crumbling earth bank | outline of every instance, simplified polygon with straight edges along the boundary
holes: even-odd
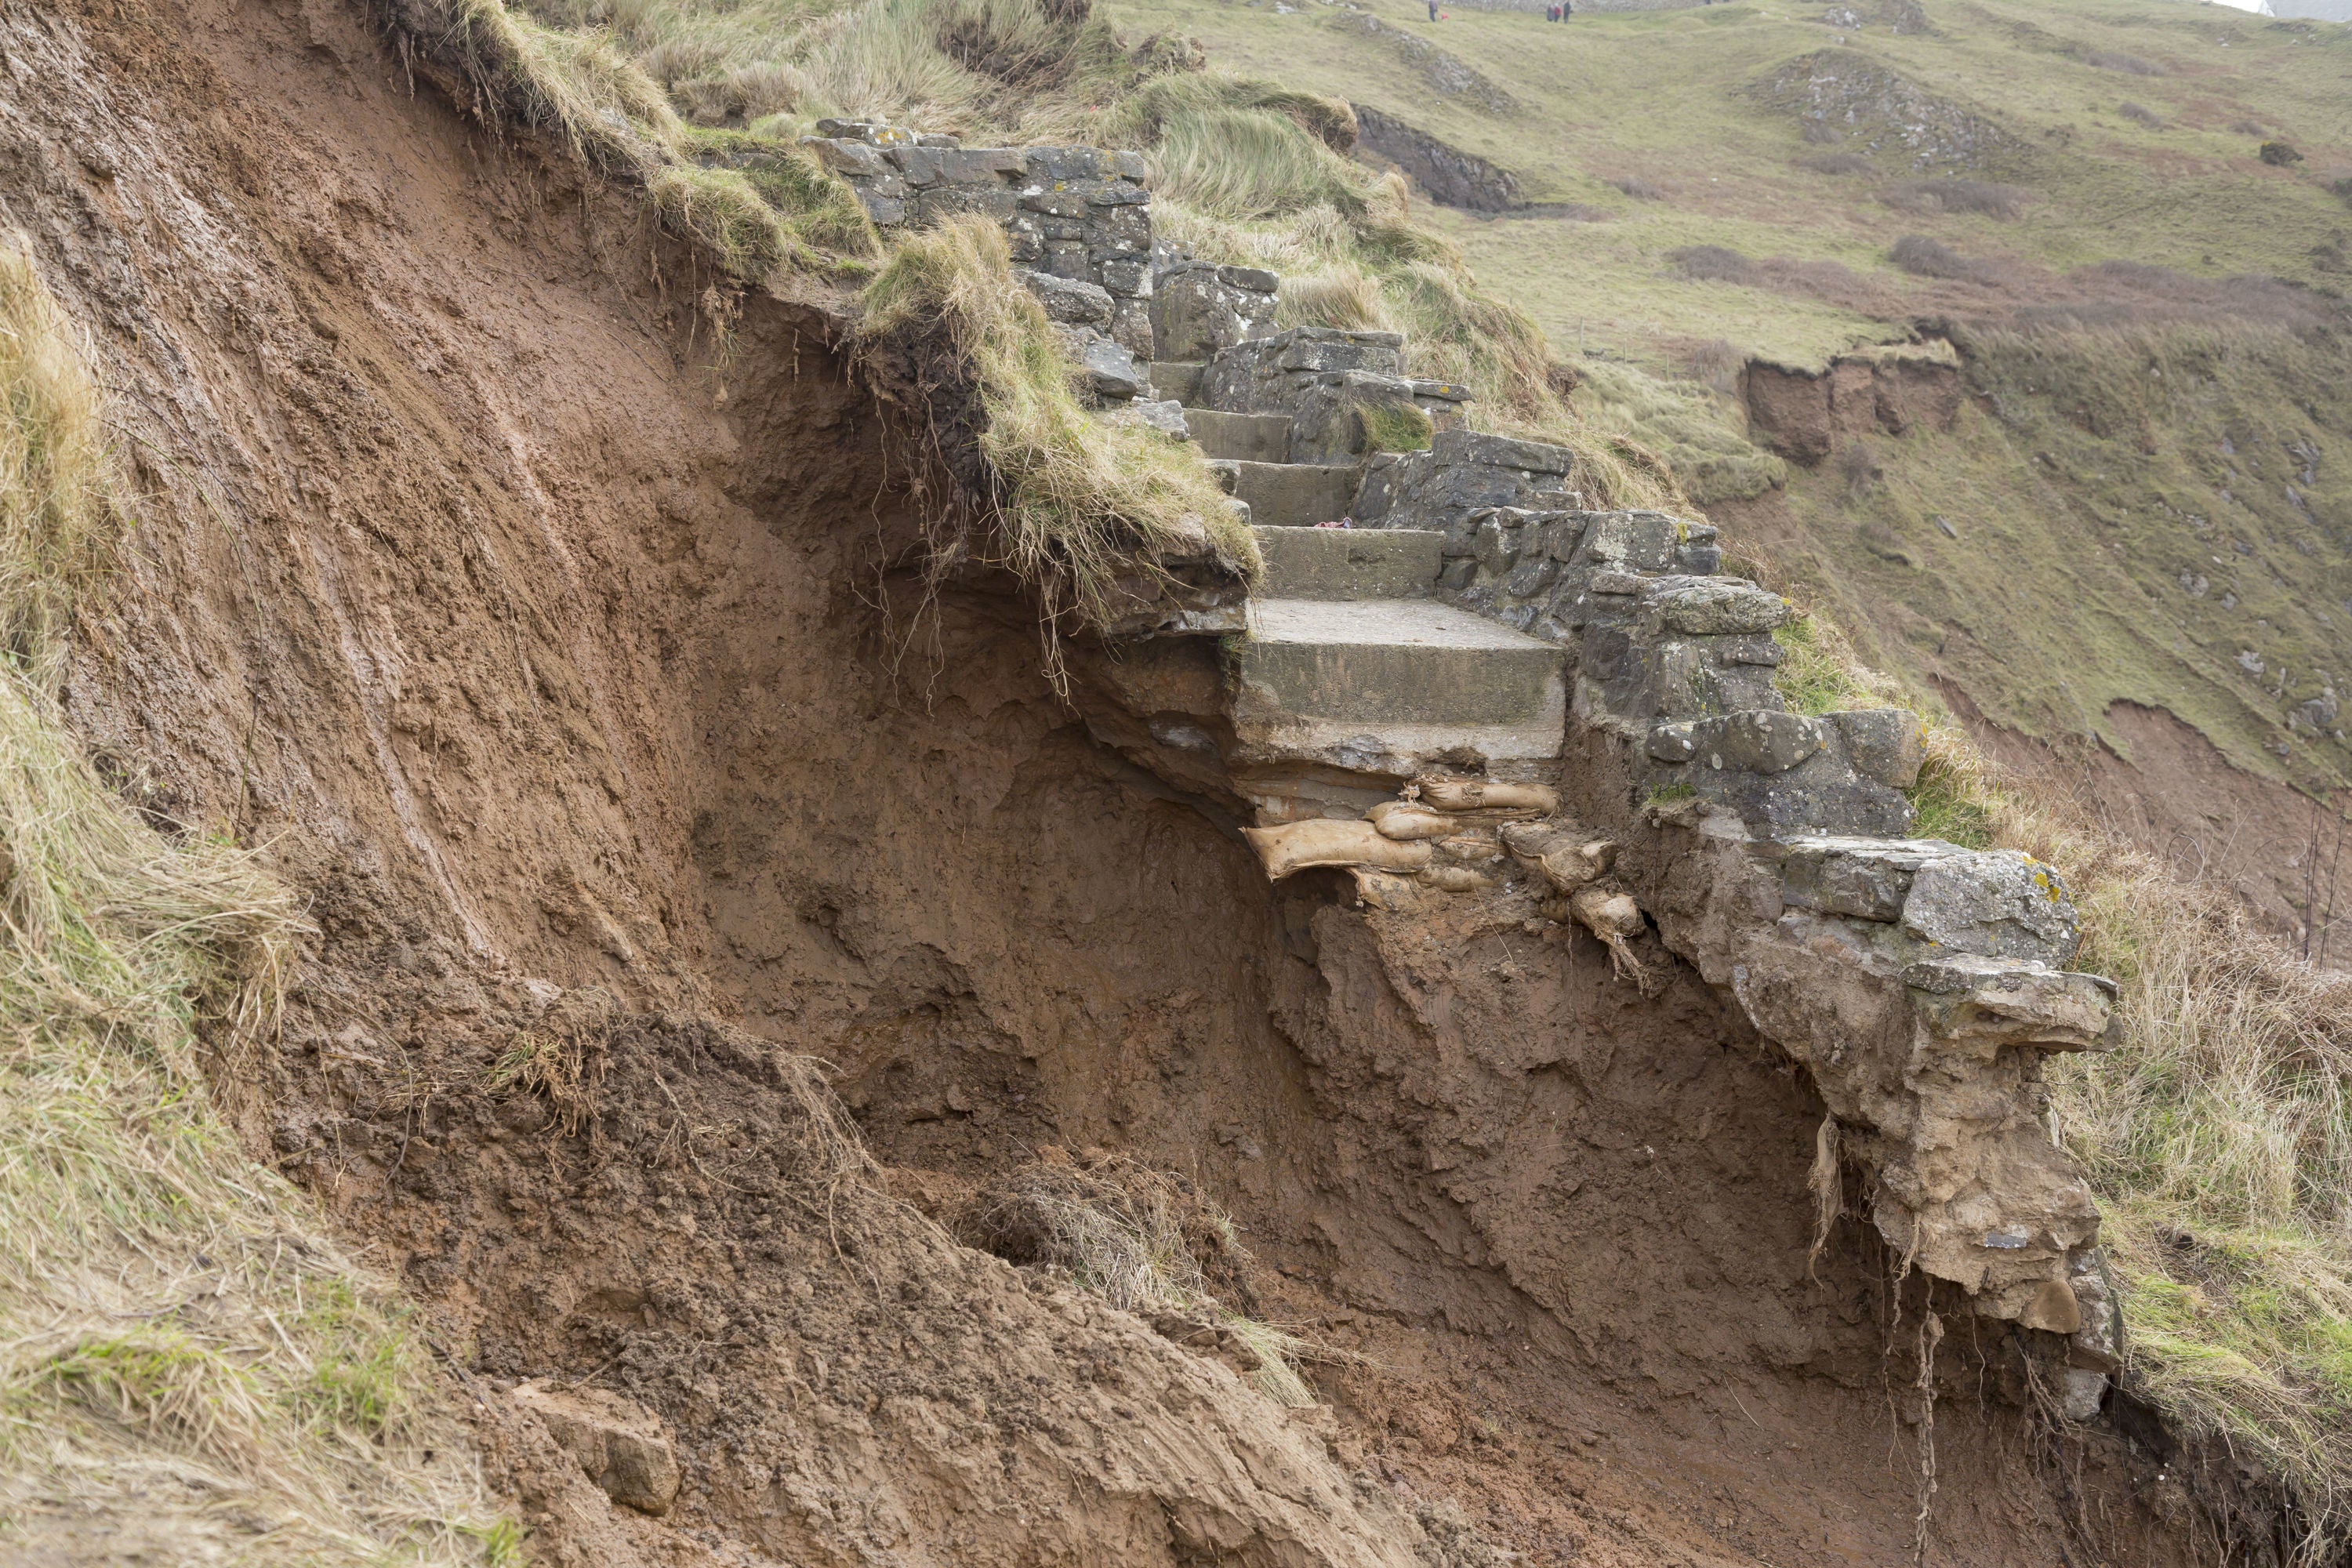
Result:
[[[128,795],[164,822],[234,825],[310,894],[320,934],[251,1142],[314,1189],[421,1298],[499,1474],[550,1561],[1476,1563],[1446,1496],[1541,1561],[1891,1559],[1910,1542],[1912,1436],[1885,1408],[1891,1307],[1864,1258],[1842,1253],[1808,1281],[1802,1178],[1821,1107],[1687,974],[1656,1003],[1613,981],[1599,947],[1360,914],[1321,881],[1270,894],[1223,802],[1104,744],[1045,689],[1018,599],[961,588],[924,614],[904,562],[920,530],[906,469],[837,352],[837,300],[748,300],[727,359],[712,353],[710,276],[649,230],[635,202],[461,117],[351,8],[305,5],[57,6],[0,17],[0,204],[100,343],[142,520],[116,594],[87,613],[72,716]],[[1269,1261],[1268,1304],[1368,1358],[1318,1372],[1339,1410],[1288,1416],[1130,1318],[1034,1285],[885,1201],[783,1048],[825,1053],[884,1157],[975,1178],[1047,1142],[1111,1143],[1197,1174],[1237,1210]],[[2060,1507],[1998,1408],[1940,1426],[1943,1540],[1958,1561],[2057,1561]],[[526,1407],[585,1389],[629,1401],[600,1438]],[[668,1444],[677,1490],[657,1463],[614,1457],[629,1441]]]

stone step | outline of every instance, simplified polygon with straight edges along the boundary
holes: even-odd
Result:
[[[1236,464],[1238,473],[1234,495],[1250,506],[1253,522],[1279,527],[1309,526],[1347,517],[1353,507],[1360,474],[1354,465],[1311,465],[1244,460]]]
[[[1389,599],[1346,601],[1260,598],[1248,605],[1249,636],[1232,648],[1235,734],[1254,761],[1291,760],[1361,771],[1406,772],[1444,756],[1472,753],[1492,763],[1556,757],[1562,748],[1566,714],[1564,649],[1458,609],[1427,601]]]
[[[1267,598],[1307,601],[1397,600],[1428,597],[1439,574],[1444,534],[1438,531],[1259,526],[1254,530],[1266,568],[1260,591]]]
[[[1150,391],[1153,397],[1160,400],[1172,399],[1189,406],[1194,403],[1205,362],[1170,362],[1153,361],[1150,368]]]
[[[1232,413],[1203,409],[1188,409],[1186,418],[1192,437],[1206,458],[1286,465],[1290,453],[1291,422],[1287,416]]]

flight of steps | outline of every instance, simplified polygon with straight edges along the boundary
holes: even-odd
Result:
[[[1247,635],[1232,648],[1233,719],[1244,755],[1261,787],[1254,791],[1261,817],[1271,820],[1361,809],[1358,795],[1434,766],[1483,765],[1499,775],[1559,755],[1567,716],[1564,649],[1434,599],[1444,536],[1434,531],[1318,527],[1347,517],[1361,475],[1359,466],[1289,463],[1289,417],[1186,407],[1186,423],[1206,458],[1227,469],[1236,498],[1247,503],[1266,570],[1247,610]],[[1154,391],[1184,401],[1198,385],[1199,366],[1154,364]]]
[[[1443,535],[1418,530],[1368,530],[1260,525],[1255,529],[1267,570],[1248,605],[1248,635],[1231,648],[1234,725],[1255,775],[1251,792],[1263,821],[1357,812],[1398,782],[1432,768],[1475,765],[1499,777],[1559,754],[1566,717],[1565,650],[1432,598]]]

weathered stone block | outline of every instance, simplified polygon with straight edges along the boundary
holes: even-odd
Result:
[[[1081,221],[1087,216],[1089,208],[1084,193],[1077,189],[1050,185],[1031,185],[1020,191],[1018,199],[1021,209],[1045,216]]]
[[[1116,181],[1104,184],[1081,186],[1087,203],[1097,207],[1147,205],[1150,200],[1150,193],[1139,184],[1129,181]]]
[[[1782,861],[1782,898],[1787,904],[1830,913],[1890,923],[1899,920],[1915,875],[1925,865],[1961,850],[1940,840],[1891,840],[1866,837],[1808,836],[1790,840]]]
[[[1859,773],[1897,789],[1909,789],[1916,782],[1926,759],[1925,731],[1919,717],[1906,709],[1837,711],[1825,716],[1842,733],[1846,752]]]
[[[877,148],[863,141],[820,137],[803,138],[800,144],[808,149],[824,167],[852,179],[874,179],[891,172],[891,166]]]
[[[1507,577],[1502,590],[1505,595],[1517,599],[1531,599],[1549,587],[1559,571],[1559,563],[1542,553],[1528,552],[1524,553]]]
[[[1125,173],[1119,160],[1138,155],[1108,153],[1095,148],[1077,146],[1038,146],[1023,149],[1024,174],[1032,181],[1047,184],[1104,179],[1121,175]],[[1142,178],[1142,170],[1139,169],[1124,177]]]
[[[1768,633],[1785,622],[1790,613],[1786,601],[1749,583],[1736,579],[1715,579],[1678,587],[1663,596],[1660,606],[1663,623],[1668,630],[1694,636],[1727,636]]]
[[[555,1389],[536,1382],[519,1384],[510,1395],[517,1405],[537,1416],[555,1443],[615,1502],[655,1516],[667,1512],[679,1489],[681,1474],[673,1448],[657,1418],[631,1400],[594,1388]]]
[[[1146,379],[1130,350],[1107,337],[1091,336],[1077,357],[1092,391],[1099,397],[1122,401],[1135,398],[1146,389]]]
[[[1477,522],[1475,540],[1476,557],[1480,570],[1487,574],[1499,576],[1511,571],[1519,559],[1522,524],[1507,513],[1497,510],[1486,513]]]
[[[1017,197],[1009,187],[939,184],[916,191],[911,205],[915,222],[923,226],[932,226],[955,215],[972,211],[983,214],[1001,226],[1010,226],[1015,220]],[[1025,225],[1023,230],[1034,244],[1037,233],[1034,225]],[[1008,237],[1018,250],[1018,237],[1008,226]]]
[[[2057,971],[2040,962],[1954,953],[1915,962],[1903,969],[1903,984],[1924,994],[1916,1011],[1932,1037],[1958,1043],[1979,1054],[2008,1045],[2043,1050],[2098,1050],[2112,1047],[2110,982],[2090,975]]]
[[[1152,337],[1149,321],[1147,300],[1137,296],[1121,294],[1112,290],[1114,310],[1111,336],[1147,363],[1150,363]]]
[[[1565,447],[1481,433],[1458,430],[1440,433],[1432,448],[1438,461],[1446,464],[1478,464],[1564,476],[1570,471],[1574,455]]]
[[[1585,533],[1583,560],[1597,568],[1633,572],[1664,572],[1671,568],[1680,540],[1680,521],[1660,512],[1630,510],[1597,514]]]
[[[1903,929],[1924,941],[1939,943],[1957,952],[2000,957],[2036,959],[2060,966],[2071,962],[2080,939],[2075,912],[2054,869],[2018,851],[1964,852],[1924,865],[1916,877],[1902,916]]]
[[[1112,257],[1148,260],[1152,238],[1148,206],[1122,206],[1091,213],[1087,220],[1088,241],[1100,257],[1107,259]]]
[[[1097,284],[1026,269],[1018,275],[1025,286],[1040,300],[1050,321],[1108,330],[1113,321],[1113,303],[1110,295]]]
[[[1155,279],[1150,315],[1159,355],[1171,359],[1206,359],[1247,341],[1269,336],[1275,330],[1276,291],[1271,288],[1261,289],[1229,281],[1226,275],[1247,269],[1217,268],[1201,264],[1181,264],[1160,273]]]
[[[1694,765],[1767,775],[1788,772],[1822,750],[1827,740],[1824,727],[1818,720],[1782,711],[1765,710],[1742,712],[1693,722]]]
[[[1172,400],[1155,400],[1139,397],[1129,405],[1129,411],[1145,425],[1181,440],[1191,439],[1191,433],[1183,405]]]

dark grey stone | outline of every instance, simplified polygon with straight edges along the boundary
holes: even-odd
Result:
[[[1050,321],[1107,330],[1112,322],[1113,304],[1109,294],[1097,284],[1026,269],[1018,274],[1024,285],[1040,300]]]
[[[1146,379],[1130,351],[1110,339],[1099,336],[1091,338],[1085,345],[1079,361],[1087,376],[1090,387],[1097,396],[1117,400],[1133,399],[1146,389]]]
[[[1440,431],[1431,448],[1439,462],[1450,464],[1475,464],[1519,469],[1531,472],[1564,475],[1570,471],[1574,456],[1569,449],[1546,444],[1464,430]]]
[[[1859,773],[1897,789],[1909,789],[1916,782],[1926,757],[1924,727],[1918,716],[1906,709],[1838,711],[1825,716],[1841,732],[1847,753]]]

